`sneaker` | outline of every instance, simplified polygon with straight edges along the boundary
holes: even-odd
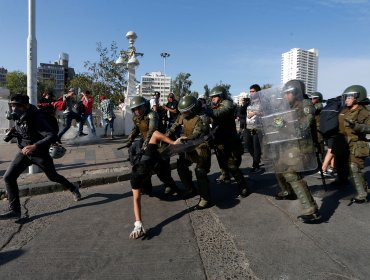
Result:
[[[263,172],[263,169],[259,167],[256,167],[252,168],[250,172],[251,174],[255,174]]]
[[[80,137],[89,135],[87,134],[82,132],[77,135]]]
[[[0,220],[5,220],[12,219],[17,220],[21,218],[21,212],[19,211],[12,210],[8,210],[8,211],[1,214],[0,215]]]
[[[216,179],[217,183],[230,183],[231,180],[229,176],[226,176],[222,174]]]
[[[79,190],[79,186],[78,184],[75,188],[74,192],[73,190],[72,192],[74,200],[75,202],[76,200],[76,202],[81,200],[82,197],[80,192]]]
[[[328,170],[326,171],[322,171],[322,175],[327,178],[332,178],[334,177],[332,173]],[[321,176],[321,172],[319,171],[316,173],[320,176]]]

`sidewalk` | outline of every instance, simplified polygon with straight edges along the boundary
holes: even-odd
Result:
[[[116,182],[130,179],[131,165],[127,160],[128,156],[127,149],[117,150],[118,147],[122,146],[126,136],[118,136],[113,139],[87,136],[63,141],[63,146],[68,150],[62,158],[54,160],[57,172],[64,176],[73,183],[81,181],[83,187]],[[20,177],[18,181],[21,196],[31,195],[63,190],[64,189],[60,184],[52,182],[48,179],[42,171],[35,174],[29,174],[28,168]],[[2,177],[18,149],[17,143],[0,144],[0,195],[2,199],[5,192],[5,185]]]

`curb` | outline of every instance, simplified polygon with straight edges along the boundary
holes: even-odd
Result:
[[[80,184],[80,188],[85,188],[98,185],[102,185],[115,183],[124,181],[128,181],[131,177],[131,168],[129,168],[128,172],[123,174],[120,172],[109,172],[110,169],[104,170],[106,171],[104,175],[100,174],[88,175],[88,178],[83,178],[87,175],[80,177],[67,178],[71,183],[76,184]],[[48,181],[46,182],[19,186],[19,196],[22,197],[31,196],[49,193],[67,190],[60,184],[52,181]],[[0,190],[0,199],[4,199],[7,198],[6,190]],[[176,162],[170,163],[171,170],[176,169]]]

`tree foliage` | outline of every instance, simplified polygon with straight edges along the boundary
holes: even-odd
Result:
[[[208,85],[207,83],[205,86],[204,84],[204,96],[203,97],[207,99],[209,98],[210,90],[209,86]]]
[[[96,49],[99,54],[99,61],[97,62],[85,61],[84,66],[87,70],[78,81],[81,82],[85,81],[82,88],[86,85],[85,83],[89,78],[92,82],[90,89],[94,96],[103,95],[107,96],[115,101],[118,101],[118,99],[124,99],[123,93],[127,87],[127,81],[126,77],[127,71],[123,65],[117,65],[115,62],[118,57],[120,53],[117,47],[117,43],[113,41],[110,46],[110,48],[103,46],[101,42],[97,42],[97,47]]]
[[[188,94],[190,94],[190,86],[192,85],[192,81],[189,79],[191,75],[190,73],[184,73],[182,72],[178,74],[176,78],[172,83],[172,87],[173,93],[174,93],[177,100],[178,100],[182,97]]]
[[[50,79],[42,81],[37,81],[37,88],[38,96],[40,96],[46,91],[48,91],[53,92],[55,87],[55,79],[53,78]]]
[[[17,94],[27,94],[27,75],[24,73],[20,71],[11,71],[13,72],[8,72],[6,76],[6,86],[10,91],[10,95]]]

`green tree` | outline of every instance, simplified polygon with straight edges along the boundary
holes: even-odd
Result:
[[[192,81],[189,79],[191,75],[190,73],[184,73],[182,72],[178,74],[176,78],[172,83],[172,88],[176,98],[178,100],[182,97],[188,94],[190,94],[190,86],[192,85]]]
[[[272,87],[272,84],[266,83],[268,84],[264,84],[261,88],[263,91],[263,89],[267,89]]]
[[[38,96],[41,96],[45,91],[49,91],[53,92],[55,87],[55,80],[53,77],[50,79],[42,81],[38,81],[37,84],[37,88]]]
[[[123,65],[117,65],[115,62],[119,56],[119,52],[117,47],[116,42],[112,42],[109,49],[107,47],[103,47],[102,43],[98,41],[96,50],[99,54],[99,61],[97,62],[86,61],[83,66],[87,69],[87,73],[83,74],[92,80],[92,86],[90,89],[95,96],[100,95],[105,95],[114,100],[114,101],[118,101],[118,99],[124,99],[123,93],[127,87],[127,81],[126,77],[127,71]]]
[[[208,99],[209,98],[210,90],[209,86],[206,84],[204,87],[204,98]]]
[[[191,95],[198,99],[199,95],[200,94],[196,91],[193,91],[189,94]]]
[[[24,73],[20,71],[14,71],[12,72],[8,72],[6,76],[6,86],[10,91],[11,95],[16,94],[27,94],[27,75]]]

